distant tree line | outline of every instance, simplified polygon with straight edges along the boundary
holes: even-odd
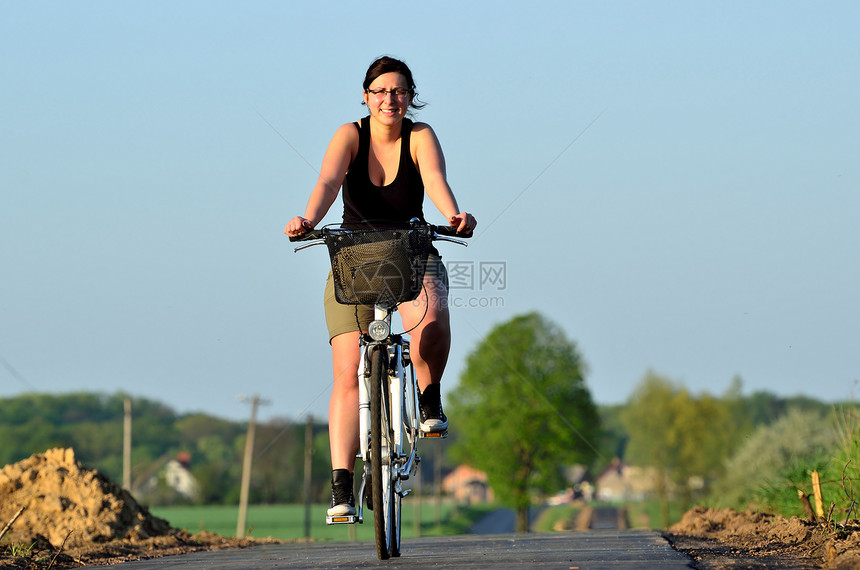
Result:
[[[0,400],[0,465],[6,465],[55,447],[72,447],[83,465],[96,469],[117,482],[122,481],[122,458],[124,394],[73,393],[60,395],[30,394]],[[182,452],[190,454],[190,470],[199,483],[201,493],[194,501],[204,504],[234,504],[238,502],[242,459],[248,423],[231,421],[200,413],[179,414],[164,404],[141,398],[133,398],[132,487],[143,488],[144,480],[155,476],[167,461]],[[252,503],[304,502],[303,491],[305,424],[276,419],[257,425],[250,497]],[[312,491],[314,500],[324,502],[330,492],[327,425],[316,423],[313,427],[313,461],[314,483]],[[148,496],[142,491],[138,497],[142,502],[165,504],[189,501],[178,494],[172,494],[162,486]]]
[[[656,476],[656,494],[661,506],[662,526],[670,525],[669,504],[673,500],[683,512],[695,504],[742,509],[752,508],[790,515],[804,515],[803,505],[798,499],[798,491],[812,495],[810,472],[818,471],[833,503],[839,505],[853,500],[840,490],[841,476],[847,475],[849,483],[860,480],[860,470],[851,461],[856,458],[860,420],[857,404],[851,403],[832,404],[801,396],[783,398],[768,392],[757,392],[747,396],[742,395],[742,380],[737,376],[724,394],[717,396],[705,392],[693,393],[681,383],[650,371],[642,379],[626,404],[605,411],[616,449],[626,462],[653,470]]]
[[[466,459],[489,473],[500,498],[521,511],[526,496],[535,498],[563,488],[560,470],[572,462],[584,463],[595,477],[615,459],[659,472],[657,496],[664,505],[664,524],[668,524],[667,502],[746,508],[750,506],[803,515],[796,491],[809,493],[809,472],[819,470],[826,496],[838,506],[851,500],[841,488],[847,477],[848,489],[860,488],[860,413],[853,403],[836,405],[805,397],[784,398],[765,391],[744,395],[739,377],[723,394],[693,393],[681,383],[648,371],[624,405],[593,406],[582,379],[585,366],[575,346],[551,323],[532,313],[499,326],[470,358],[468,378],[451,394],[449,415],[454,423],[449,440],[422,445],[423,493],[434,493],[438,475]],[[123,394],[76,393],[59,395],[29,394],[0,400],[0,466],[55,447],[73,447],[80,461],[118,482],[122,481]],[[178,413],[162,403],[141,398],[133,398],[132,480],[138,489],[170,459],[182,452],[190,453],[190,470],[199,483],[200,493],[195,502],[203,504],[237,504],[247,423],[227,420],[202,413]],[[275,419],[257,425],[250,499],[252,503],[302,503],[306,423]],[[328,434],[325,423],[313,424],[313,501],[326,503],[330,494]],[[159,505],[190,501],[162,487],[136,495],[144,504]]]

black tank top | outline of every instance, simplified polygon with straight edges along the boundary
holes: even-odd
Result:
[[[356,156],[350,165],[342,186],[344,207],[343,220],[344,227],[352,227],[370,225],[378,226],[387,223],[404,223],[415,217],[424,220],[423,211],[424,185],[410,152],[410,137],[413,125],[411,120],[404,118],[402,122],[400,158],[396,178],[386,186],[377,186],[370,181],[368,170],[370,143],[370,130],[369,117],[364,117],[360,123],[354,123],[359,133],[359,146]]]

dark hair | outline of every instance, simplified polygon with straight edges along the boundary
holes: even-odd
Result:
[[[406,80],[408,88],[412,96],[410,107],[417,109],[423,108],[426,104],[417,101],[417,93],[412,73],[406,63],[400,60],[387,56],[383,56],[376,59],[369,67],[366,73],[362,88],[367,91],[371,83],[380,76],[386,73],[393,72],[400,73]]]

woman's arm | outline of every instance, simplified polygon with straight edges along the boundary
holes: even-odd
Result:
[[[358,134],[354,124],[348,123],[340,127],[333,136],[324,156],[318,179],[311,193],[304,216],[298,216],[289,221],[284,232],[289,235],[300,235],[308,229],[315,227],[323,218],[336,199],[348,168],[357,152],[358,144]]]
[[[441,146],[433,130],[429,125],[422,123],[416,123],[413,128],[413,137],[415,145],[414,158],[423,182],[427,195],[452,226],[457,226],[459,231],[472,231],[476,225],[475,218],[466,212],[461,212],[453,193],[447,181],[447,177],[445,161]]]

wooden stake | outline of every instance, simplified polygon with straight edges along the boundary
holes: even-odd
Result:
[[[798,489],[797,492],[799,498],[806,513],[809,518],[810,522],[816,522],[816,517],[807,495],[802,490]]]
[[[820,483],[819,475],[817,471],[813,471],[811,475],[815,505],[815,511],[819,518],[824,516],[822,495]]]

